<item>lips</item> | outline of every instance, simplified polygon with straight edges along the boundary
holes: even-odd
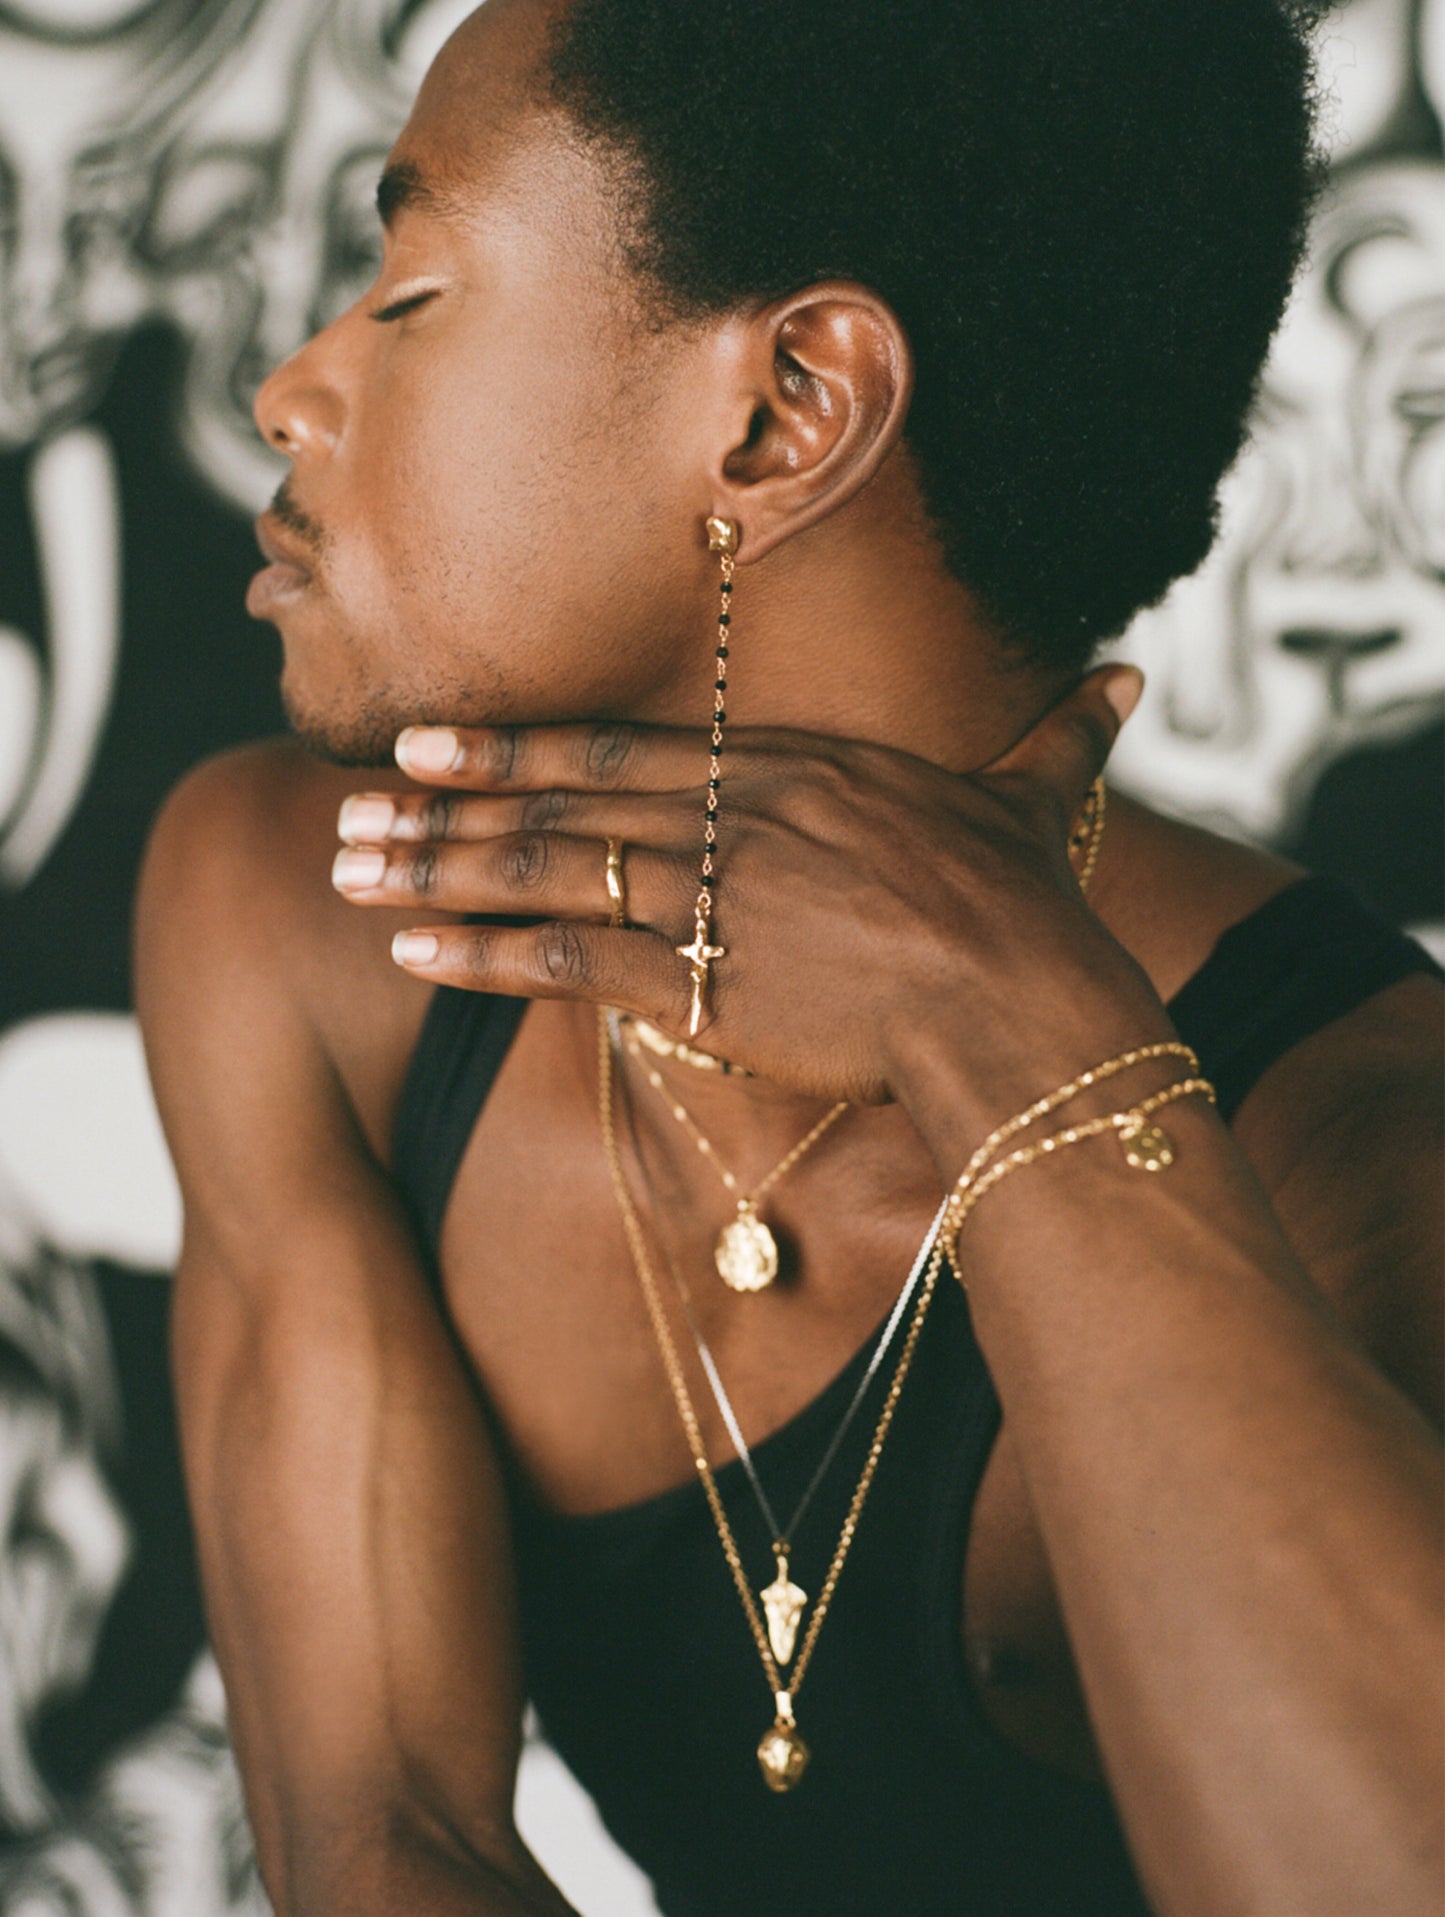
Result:
[[[307,549],[268,511],[255,521],[256,538],[262,554],[270,563],[253,577],[247,590],[246,607],[252,618],[269,619],[281,604],[300,595],[313,583],[313,574]]]

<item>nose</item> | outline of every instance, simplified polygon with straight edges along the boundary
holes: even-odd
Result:
[[[329,366],[330,328],[314,338],[262,380],[252,407],[258,429],[269,446],[292,460],[327,456],[339,441],[344,423],[344,403]]]

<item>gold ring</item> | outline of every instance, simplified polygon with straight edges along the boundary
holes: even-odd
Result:
[[[609,837],[607,843],[605,876],[608,895],[611,906],[609,924],[613,927],[626,926],[626,904],[622,868],[622,842],[618,839]]]

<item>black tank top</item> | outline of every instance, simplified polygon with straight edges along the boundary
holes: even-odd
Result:
[[[948,1284],[937,1293],[799,1706],[800,1725],[814,1753],[806,1778],[787,1796],[766,1789],[753,1754],[773,1706],[699,1483],[596,1516],[561,1516],[542,1505],[501,1440],[512,1505],[526,1687],[549,1737],[593,1797],[612,1836],[652,1877],[661,1911],[680,1917],[1132,1917],[1147,1912],[1108,1793],[1025,1758],[984,1717],[964,1663],[960,1595],[971,1509],[1001,1417],[961,1289]],[[1368,913],[1336,884],[1310,877],[1293,883],[1226,934],[1168,1008],[1179,1034],[1196,1049],[1227,1121],[1266,1068],[1294,1044],[1405,975],[1438,968],[1421,947]],[[463,1153],[526,1003],[441,988],[430,1006],[398,1111],[394,1170],[434,1266],[443,1212]],[[776,1509],[796,1503],[866,1366],[872,1337],[820,1396],[754,1449],[754,1461]],[[888,1361],[808,1512],[790,1566],[803,1589],[818,1592],[893,1368]],[[767,1576],[771,1543],[736,1459],[715,1474],[745,1562]]]

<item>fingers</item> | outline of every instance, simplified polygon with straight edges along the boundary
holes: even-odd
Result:
[[[421,904],[435,910],[517,917],[537,917],[608,921],[612,907],[606,883],[606,842],[536,828],[474,842],[346,846],[333,865],[333,883],[351,902],[395,907]],[[622,842],[622,876],[629,924],[674,930],[687,924],[694,887],[691,862],[677,855]]]
[[[528,792],[554,787],[583,792],[680,790],[701,785],[707,761],[707,734],[696,731],[636,725],[617,720],[578,725],[509,726],[492,728],[409,727],[397,738],[396,757],[401,769],[422,782],[490,792]]]
[[[564,829],[577,836],[656,840],[664,833],[691,844],[699,801],[691,791],[681,799],[675,821],[665,811],[669,801],[649,795],[620,794],[609,797],[553,787],[515,795],[480,794],[458,790],[411,793],[363,793],[347,798],[340,810],[337,835],[348,845],[418,844],[428,842],[467,842],[541,830]]]
[[[1065,817],[1071,819],[1106,763],[1120,729],[1137,704],[1145,680],[1137,667],[1110,665],[1090,673],[1071,692],[1049,709],[1027,734],[975,776],[985,778],[1027,777],[1044,786],[1058,803]]]
[[[471,990],[531,998],[564,998],[611,1005],[679,1031],[685,1029],[690,993],[690,974],[666,937],[649,932],[550,920],[532,927],[440,926],[398,933],[393,942],[393,957],[405,970],[421,979]]]

